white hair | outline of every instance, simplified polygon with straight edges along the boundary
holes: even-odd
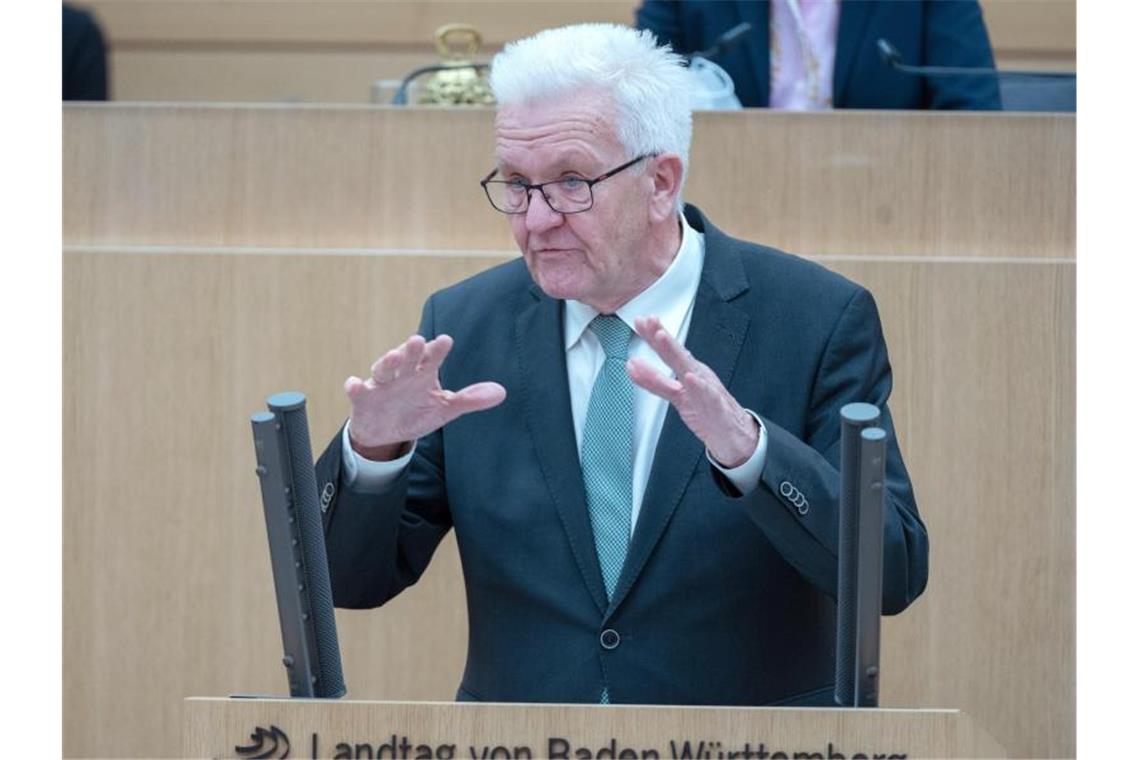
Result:
[[[682,185],[687,172],[692,126],[689,74],[681,57],[666,46],[659,47],[652,33],[612,24],[590,23],[545,30],[507,45],[492,61],[490,85],[499,106],[547,101],[587,90],[601,91],[613,99],[616,135],[630,158],[649,153],[674,153],[682,158]],[[683,205],[679,190],[676,205],[679,211]]]

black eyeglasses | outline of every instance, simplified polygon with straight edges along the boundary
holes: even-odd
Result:
[[[658,154],[651,153],[641,155],[593,179],[569,176],[543,183],[529,183],[518,180],[498,180],[492,179],[498,172],[496,168],[480,182],[492,206],[498,211],[508,214],[522,214],[528,210],[532,190],[538,189],[552,210],[562,214],[572,214],[589,210],[594,205],[593,186],[621,172],[642,160]]]

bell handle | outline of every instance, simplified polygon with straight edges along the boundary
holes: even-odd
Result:
[[[447,60],[455,60],[466,57],[468,59],[472,58],[482,44],[482,38],[479,32],[471,25],[462,23],[450,23],[439,27],[435,33],[435,41],[437,50],[440,56]],[[452,45],[457,39],[466,36],[467,51],[457,51]]]

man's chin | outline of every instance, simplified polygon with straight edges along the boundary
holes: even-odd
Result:
[[[535,282],[543,292],[549,297],[558,300],[581,300],[581,293],[579,289],[557,281],[552,281],[545,279],[539,279]]]
[[[530,267],[531,277],[542,291],[549,297],[560,300],[579,300],[586,293],[580,279],[567,272],[553,271],[546,267]]]

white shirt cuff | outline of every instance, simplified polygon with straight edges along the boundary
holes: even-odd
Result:
[[[757,446],[751,457],[747,461],[735,468],[727,468],[716,461],[706,447],[706,456],[709,462],[715,467],[740,491],[742,495],[746,495],[756,490],[759,485],[763,468],[765,463],[768,436],[766,429],[761,419],[755,412],[745,409],[756,420],[759,426],[759,433]]]
[[[411,461],[416,446],[415,442],[407,454],[395,460],[384,462],[369,460],[361,456],[352,448],[349,436],[349,423],[345,424],[342,436],[342,462],[345,485],[351,487],[356,491],[366,493],[379,493],[388,489],[398,478]]]

